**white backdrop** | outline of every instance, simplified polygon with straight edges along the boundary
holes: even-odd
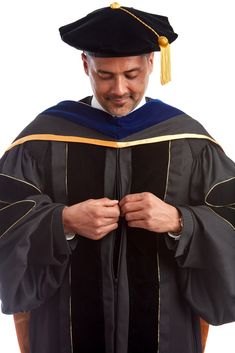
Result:
[[[0,31],[1,35],[0,80],[1,95],[0,114],[1,123],[0,136],[0,155],[18,134],[38,113],[62,100],[76,100],[90,94],[89,83],[83,72],[79,52],[63,43],[59,37],[58,28],[85,15],[96,8],[108,6],[109,2],[103,0],[84,2],[72,0],[9,0],[0,6]],[[149,87],[148,96],[161,99],[179,108],[200,121],[217,141],[221,144],[228,155],[235,160],[235,144],[233,131],[234,109],[235,53],[233,41],[234,29],[234,13],[232,0],[199,0],[195,1],[185,0],[165,0],[158,3],[151,0],[127,0],[122,5],[133,7],[146,11],[168,16],[179,37],[172,47],[173,82],[163,87],[159,84],[159,69],[158,54],[155,59],[155,68]],[[235,353],[235,341],[233,337],[235,330],[235,323],[210,329],[206,353]],[[11,317],[0,314],[0,353],[19,353]]]

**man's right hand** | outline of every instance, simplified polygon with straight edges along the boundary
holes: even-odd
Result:
[[[103,198],[101,199],[90,199],[80,203],[73,205],[69,207],[64,207],[62,215],[65,234],[66,233],[72,232],[88,238],[90,239],[97,240],[102,238],[110,232],[118,227],[118,222],[120,214],[120,210],[118,204],[118,200],[111,200],[107,198]]]

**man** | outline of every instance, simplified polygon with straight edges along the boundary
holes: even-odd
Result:
[[[157,100],[143,98],[153,66],[153,52],[161,49],[163,83],[169,81],[169,45],[177,36],[165,17],[146,13],[114,3],[110,7],[98,10],[75,22],[60,29],[62,40],[81,50],[84,69],[90,79],[93,95],[78,102],[66,101],[41,113],[15,140],[1,160],[0,292],[3,313],[15,313],[22,351],[36,353],[153,353],[202,353],[201,318],[212,324],[220,324],[235,320],[234,292],[235,288],[234,270],[235,224],[234,212],[235,196],[234,191],[235,167],[201,125],[181,111]],[[24,326],[23,341],[20,320],[27,318],[28,326]]]

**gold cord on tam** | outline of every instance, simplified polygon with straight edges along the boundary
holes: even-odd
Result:
[[[122,7],[119,3],[115,2],[110,5],[110,8],[115,10],[117,9],[121,10],[125,12],[134,18],[155,34],[158,39],[158,43],[160,48],[161,54],[161,84],[163,85],[171,81],[171,71],[170,50],[170,45],[168,40],[165,36],[161,36],[150,26],[143,21],[138,17],[126,9]]]

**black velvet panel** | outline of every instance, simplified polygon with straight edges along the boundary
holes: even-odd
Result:
[[[158,312],[159,298],[158,269],[157,259],[158,243],[158,235],[143,229],[133,228],[127,229],[127,262],[130,297],[130,313],[128,353],[156,353],[158,346]],[[168,161],[168,142],[160,143],[134,147],[132,153],[132,180],[131,193],[135,193],[148,191],[163,199],[166,185]]]
[[[78,244],[76,250],[72,253],[71,269],[72,320],[74,353],[105,353],[104,324],[102,301],[102,281],[100,251],[100,241],[93,241],[83,237],[78,237]],[[69,204],[74,204],[92,198],[100,198],[104,196],[104,175],[105,149],[101,147],[83,144],[73,144],[69,144],[68,163],[68,194]]]
[[[157,236],[147,231],[138,229],[129,232],[127,244],[127,259],[129,286],[130,298],[130,313],[129,332],[128,353],[154,353],[157,351],[158,325],[158,306],[157,255]]]
[[[131,190],[132,193],[145,191],[150,192],[163,199],[165,191],[167,174],[168,160],[168,146],[169,142],[164,142],[160,143],[136,146],[132,151],[132,174],[133,176]]]
[[[94,353],[105,352],[104,329],[104,322],[102,300],[101,268],[100,257],[100,250],[99,241],[93,241],[80,236],[77,247],[72,257],[72,274],[71,279],[72,301],[72,319],[73,337],[74,353]]]
[[[100,198],[104,197],[104,180],[105,152],[105,148],[97,146],[84,144],[74,143],[70,143],[68,153],[68,187],[69,205],[84,201],[90,198]]]

